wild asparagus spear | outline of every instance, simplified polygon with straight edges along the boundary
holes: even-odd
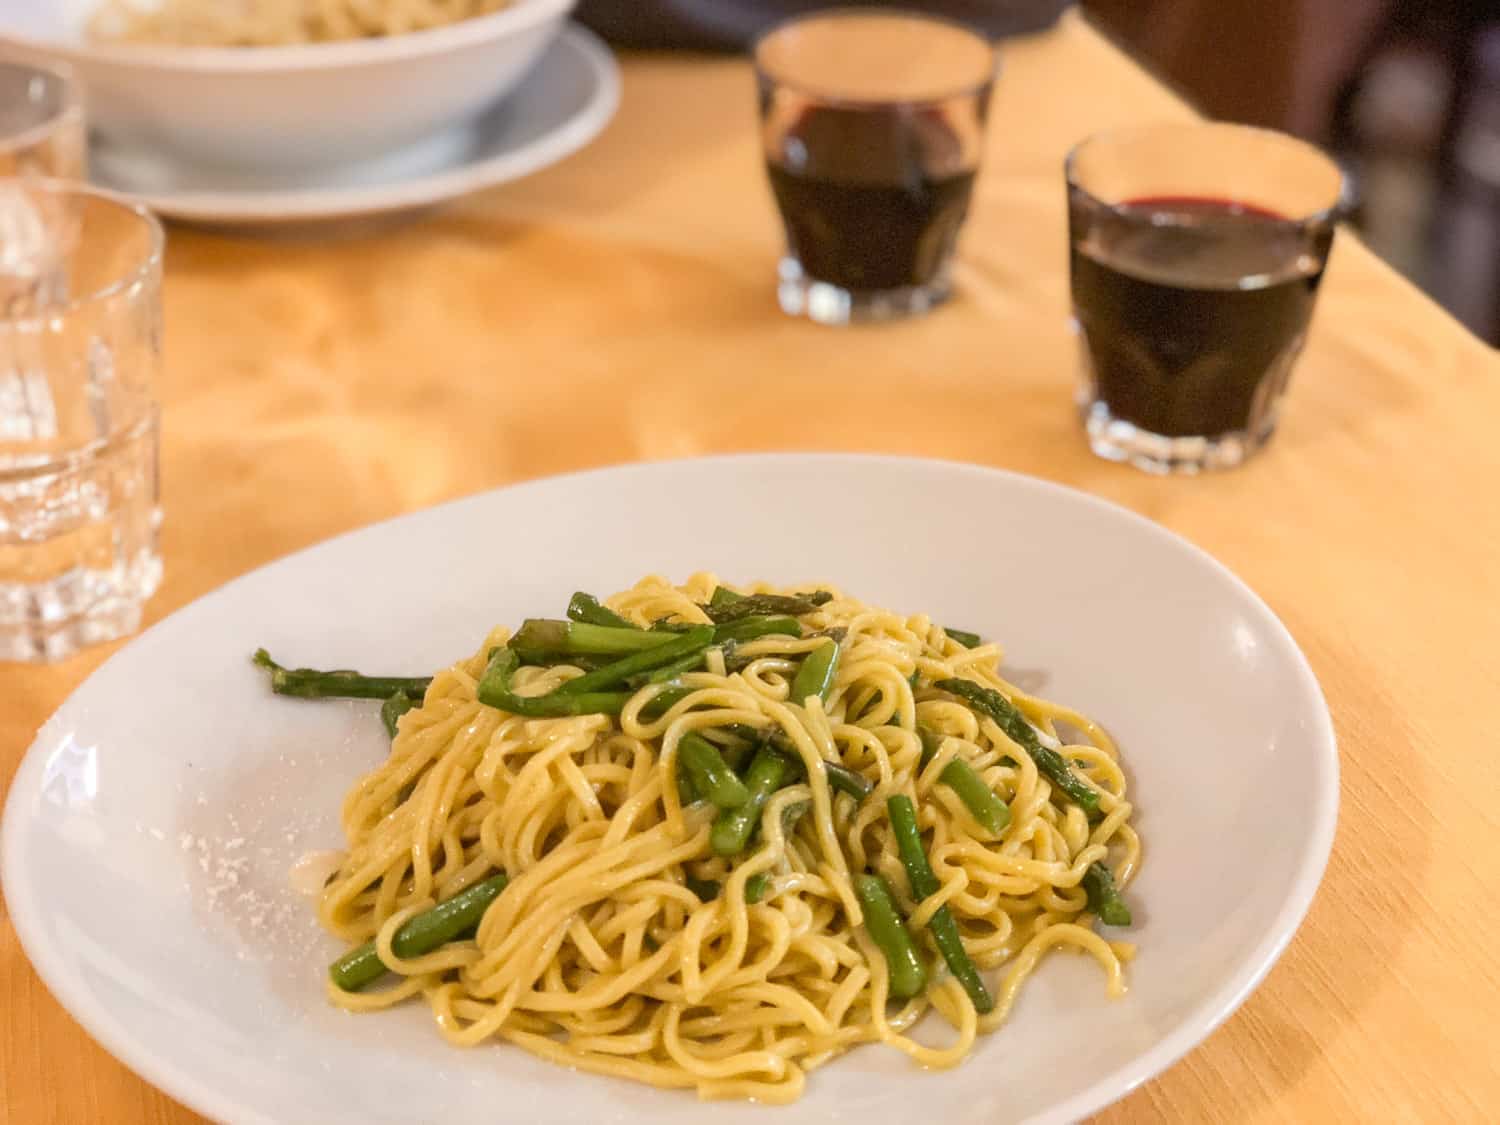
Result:
[[[589,714],[618,714],[631,697],[631,692],[593,692],[566,694],[556,692],[534,697],[520,697],[510,690],[510,679],[519,662],[516,653],[507,646],[495,649],[480,681],[477,694],[481,703],[518,715],[534,718],[569,716]]]
[[[578,591],[572,597],[566,611],[567,617],[575,622],[608,627],[634,629],[639,628],[602,604],[599,600],[586,592]]]
[[[711,602],[702,607],[713,622],[721,624],[752,616],[779,615],[799,616],[811,612],[832,599],[832,594],[826,591],[817,591],[804,595],[788,595],[760,594],[744,596],[716,607]]]
[[[1041,745],[1035,731],[1013,703],[1000,693],[969,680],[951,678],[938,681],[935,686],[960,697],[973,709],[993,719],[1010,738],[1024,749],[1034,760],[1040,772],[1086,812],[1094,812],[1098,807],[1098,792],[1074,774],[1061,754]]]
[[[828,782],[832,788],[847,793],[859,801],[873,791],[874,785],[860,774],[837,763],[824,760],[823,765]],[[730,729],[738,728],[735,732],[750,739],[766,738],[772,748],[786,756],[793,776],[798,777],[803,775],[801,759],[795,747],[782,731],[775,730],[766,735],[754,728],[732,724]]]
[[[714,635],[714,643],[743,642],[769,635],[801,636],[801,627],[794,617],[782,615],[758,615],[742,618],[717,626]]]
[[[823,760],[825,775],[832,788],[847,793],[859,801],[873,791],[874,785],[860,774],[837,763]],[[765,739],[771,747],[786,756],[793,777],[803,777],[802,761],[797,750],[786,734],[778,729],[763,733],[753,728],[733,724],[729,727],[742,737]]]
[[[996,836],[1000,835],[1011,821],[1010,807],[991,789],[968,763],[955,756],[944,768],[938,778],[952,789],[978,823]],[[923,769],[936,753],[942,742],[942,736],[919,723],[916,729],[922,744],[920,764]]]
[[[885,957],[889,972],[889,994],[896,999],[907,999],[917,995],[926,987],[927,972],[913,939],[898,911],[886,882],[878,875],[863,874],[855,877],[854,887],[864,912],[864,924],[872,939]]]
[[[730,857],[746,850],[766,804],[773,792],[803,776],[800,759],[774,749],[774,741],[768,740],[757,751],[742,779],[750,797],[743,805],[721,812],[715,821],[711,834],[711,845],[716,854]],[[856,773],[836,764],[824,762],[825,774],[831,787],[848,793],[859,801],[873,790],[872,784]],[[796,808],[798,816],[807,809],[805,805]],[[787,825],[796,823],[794,817]]]
[[[508,644],[521,658],[536,660],[576,655],[595,656],[623,656],[658,647],[673,640],[674,634],[637,629],[632,626],[623,628],[552,619],[526,619]]]
[[[563,664],[575,667],[585,672],[592,671],[605,667],[612,661],[613,657],[570,654],[518,655],[519,665],[527,666],[552,667]]]
[[[391,944],[393,952],[400,958],[412,958],[431,951],[478,925],[486,910],[507,884],[507,876],[502,873],[475,884],[444,902],[408,920],[395,934]],[[330,974],[335,984],[344,991],[357,991],[381,976],[387,971],[371,940],[345,954],[331,965]]]
[[[714,591],[708,604],[711,608],[720,609],[734,602],[742,600],[746,596],[724,586],[717,586]]]
[[[824,760],[823,766],[827,780],[832,789],[851,795],[856,802],[861,801],[873,791],[874,785],[860,774],[838,764]]]
[[[746,802],[736,808],[720,811],[713,825],[710,840],[713,851],[720,856],[733,856],[744,850],[771,795],[786,784],[793,772],[792,764],[787,757],[764,745],[755,754],[743,780],[748,796]]]
[[[726,764],[738,774],[747,764],[756,749],[756,743],[744,741],[735,741],[719,746],[719,751]]]
[[[258,648],[253,656],[253,663],[269,671],[271,688],[277,694],[303,698],[352,698],[384,700],[401,691],[419,697],[424,695],[432,677],[373,677],[349,670],[322,671],[308,668],[288,669],[275,662],[265,648]]]
[[[667,681],[667,685],[641,708],[641,716],[647,719],[655,719],[667,713],[672,707],[692,693],[695,689],[679,682]]]
[[[914,803],[907,796],[898,794],[888,798],[887,809],[913,897],[919,902],[928,898],[940,889],[940,884],[930,865],[921,840]],[[950,970],[963,987],[980,1014],[993,1010],[994,1001],[963,945],[956,922],[946,903],[933,913],[927,927]]]
[[[966,648],[972,648],[979,647],[983,642],[979,634],[965,630],[944,626],[944,631],[947,636]]]
[[[1095,913],[1104,924],[1115,926],[1128,926],[1132,924],[1132,915],[1116,886],[1112,870],[1102,862],[1095,862],[1086,870],[1082,882],[1088,896],[1089,909]]]
[[[747,904],[757,904],[763,897],[768,887],[770,878],[769,873],[763,871],[749,877],[745,885],[744,896]]]
[[[803,706],[809,697],[816,696],[826,705],[837,675],[841,647],[837,641],[828,640],[808,654],[804,659],[791,685],[790,701]]]
[[[716,626],[713,643],[718,644],[747,641],[770,635],[801,636],[801,626],[794,617],[774,614],[770,615],[761,614],[743,617]],[[663,619],[653,624],[652,630],[656,632],[683,633],[694,627],[687,623]]]
[[[678,756],[691,777],[696,792],[721,809],[734,809],[744,804],[750,797],[744,783],[726,764],[717,748],[697,733],[691,732],[682,737],[678,744]]]
[[[690,653],[681,658],[635,678],[630,681],[632,687],[638,687],[647,684],[662,683],[674,680],[683,673],[698,670],[703,664],[707,648]]]
[[[686,807],[701,799],[691,776],[683,762],[679,759],[676,775],[676,781],[679,801],[682,806]]]
[[[558,688],[555,695],[575,695],[615,688],[625,684],[632,676],[672,663],[690,654],[700,656],[712,640],[713,630],[711,626],[701,626],[670,638],[667,642],[642,651],[634,652],[605,666],[570,680]]]

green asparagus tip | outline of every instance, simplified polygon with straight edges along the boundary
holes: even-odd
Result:
[[[805,656],[790,688],[790,701],[805,706],[810,697],[817,696],[823,704],[827,703],[837,676],[841,646],[837,640],[827,640]]]
[[[815,591],[807,594],[789,595],[761,594],[749,595],[715,605],[712,601],[699,607],[717,624],[724,624],[750,616],[781,615],[798,616],[812,612],[832,599],[832,594],[826,591]]]
[[[906,999],[922,993],[927,981],[927,970],[914,941],[883,879],[876,875],[862,874],[854,878],[854,889],[864,911],[866,930],[887,961],[890,996],[896,999]]]
[[[576,622],[619,628],[638,628],[634,624],[608,608],[590,594],[580,591],[575,593],[570,601],[566,611],[567,617]]]
[[[1116,885],[1112,869],[1102,862],[1095,862],[1086,870],[1082,883],[1088,897],[1088,906],[1104,924],[1114,926],[1128,926],[1132,924],[1132,915]]]
[[[392,941],[393,952],[399,957],[410,958],[422,955],[448,942],[471,932],[479,923],[488,907],[507,885],[507,876],[501,873],[477,883],[450,899],[412,918],[398,930]],[[358,991],[385,974],[386,968],[379,958],[372,939],[348,952],[333,963],[329,970],[331,978],[340,989],[351,992]]]
[[[525,619],[511,639],[510,648],[520,654],[532,654],[558,653],[568,651],[569,623],[550,619]]]

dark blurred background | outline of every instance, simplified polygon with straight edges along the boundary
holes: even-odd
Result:
[[[1091,21],[1210,116],[1287,130],[1324,145],[1337,155],[1356,179],[1361,204],[1353,220],[1370,246],[1483,338],[1500,345],[1500,0],[1080,0]]]

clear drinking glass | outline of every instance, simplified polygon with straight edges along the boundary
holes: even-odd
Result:
[[[1337,224],[1349,204],[1347,183],[1337,164],[1313,146],[1276,132],[1235,125],[1191,123],[1146,127],[1101,134],[1080,144],[1067,158],[1073,315],[1082,350],[1081,409],[1092,449],[1100,455],[1158,472],[1188,472],[1237,465],[1268,441],[1309,322]]]
[[[755,50],[763,147],[772,187],[786,230],[787,250],[780,264],[779,301],[784,311],[825,323],[894,318],[923,312],[948,296],[954,246],[966,215],[983,144],[989,96],[997,67],[994,49],[982,35],[941,19],[888,9],[855,8],[816,13],[778,25],[758,40]]]
[[[86,165],[86,136],[84,112],[78,86],[67,68],[0,59],[0,177],[37,176],[58,179],[83,179]]]
[[[153,391],[160,354],[160,275],[164,233],[144,209],[99,191],[51,180],[0,181],[0,195],[24,206],[0,230],[0,245],[16,246],[17,230],[25,241],[21,273],[0,271],[0,284],[10,295],[0,308],[0,659],[35,661],[62,659],[85,646],[119,637],[138,629],[142,605],[160,582],[157,445],[159,419]]]

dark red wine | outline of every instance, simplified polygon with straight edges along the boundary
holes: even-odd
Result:
[[[1157,435],[1207,437],[1262,429],[1284,385],[1307,328],[1328,244],[1315,245],[1303,229],[1264,209],[1234,201],[1185,197],[1155,197],[1133,200],[1106,216],[1092,215],[1083,224],[1075,211],[1071,265],[1073,302],[1097,396],[1113,416]]]
[[[939,117],[902,110],[816,108],[806,111],[778,142],[778,154],[767,162],[770,181],[785,225],[789,251],[809,277],[853,291],[876,291],[928,285],[937,277],[950,256],[968,207],[975,171],[934,172],[930,169],[958,167],[959,143]]]

